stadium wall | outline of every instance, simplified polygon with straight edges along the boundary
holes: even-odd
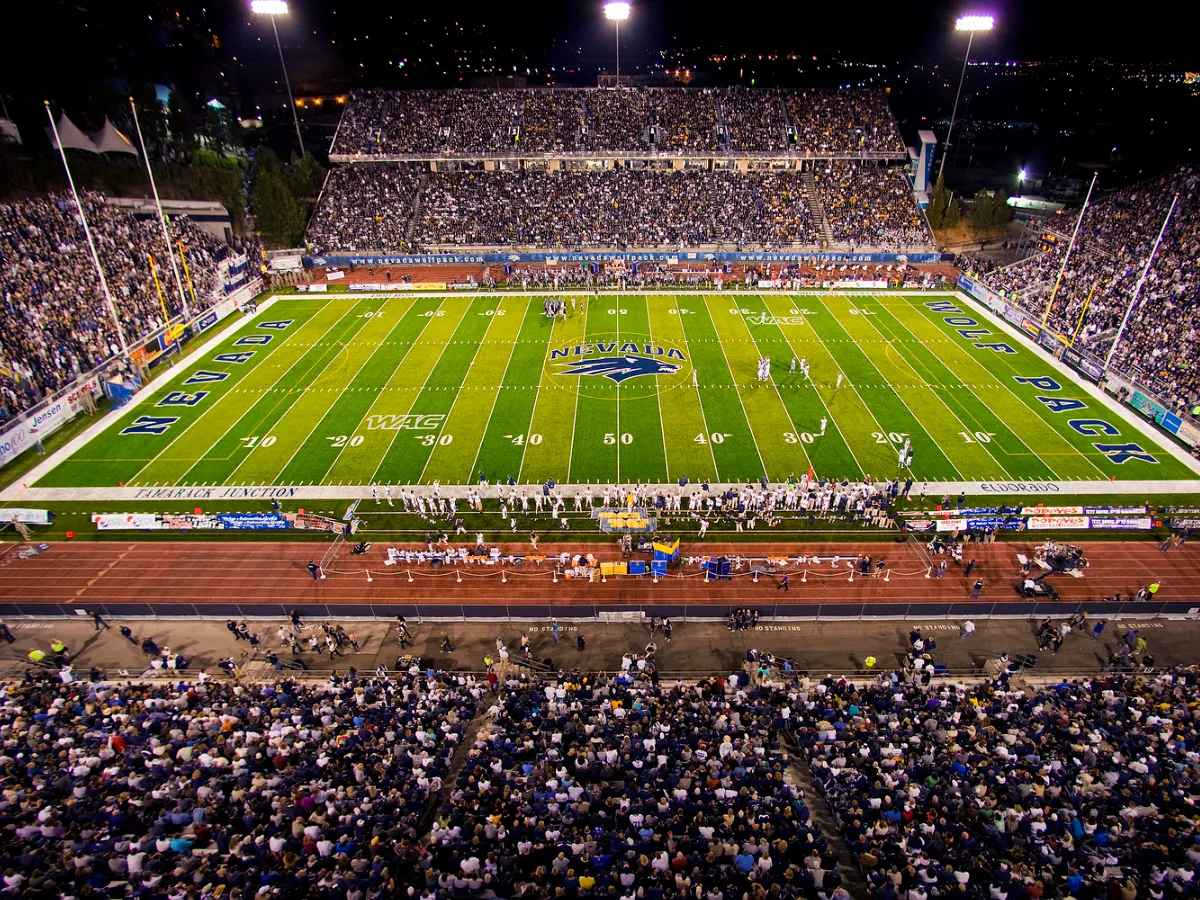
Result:
[[[303,265],[308,268],[366,266],[455,265],[521,263],[539,263],[550,264],[604,262],[661,262],[676,264],[689,262],[746,263],[786,263],[809,262],[834,263],[882,263],[936,264],[953,262],[954,254],[919,253],[786,252],[774,251],[751,252],[696,251],[610,251],[534,252],[515,253],[502,251],[471,254],[395,254],[375,253],[304,256]]]
[[[425,621],[504,620],[546,621],[553,616],[561,621],[596,621],[610,619],[614,613],[666,616],[675,619],[724,621],[731,603],[689,603],[655,602],[651,596],[641,601],[623,604],[603,603],[499,603],[477,604],[435,603],[356,603],[318,604],[293,601],[286,603],[192,603],[182,600],[147,603],[105,603],[89,600],[87,606],[110,618],[204,619],[286,619],[292,609],[298,609],[306,619],[392,620],[397,614]],[[1193,618],[1200,614],[1200,601],[1133,602],[1059,601],[1053,602],[952,602],[944,603],[870,602],[755,604],[763,622],[855,620],[862,619],[998,618],[1065,617],[1085,610],[1091,618]],[[63,617],[77,619],[82,613],[76,604],[17,602],[0,603],[0,617]]]

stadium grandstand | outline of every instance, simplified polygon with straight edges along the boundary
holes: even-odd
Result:
[[[335,164],[306,235],[316,252],[459,251],[495,248],[632,249],[650,248],[875,250],[889,252],[933,249],[932,237],[899,165],[907,158],[883,92],[863,90],[676,89],[370,91],[353,94],[334,138],[330,158]]]
[[[1188,165],[1155,179],[1113,192],[1092,202],[1084,211],[1075,244],[1064,269],[1074,216],[1030,257],[998,269],[969,259],[964,270],[978,275],[987,287],[1025,308],[1037,322],[1045,317],[1049,326],[1102,359],[1108,356],[1171,204],[1178,199],[1142,289],[1110,365],[1152,388],[1169,406],[1181,411],[1192,410],[1200,400],[1200,379],[1196,373],[1200,300],[1200,273],[1195,262],[1200,251],[1200,175]]]
[[[52,195],[0,204],[0,292],[6,300],[0,310],[0,418],[11,418],[113,357],[119,357],[122,350],[70,195]],[[183,312],[180,293],[171,276],[160,223],[140,216],[92,191],[80,196],[124,333],[130,346],[163,328]],[[259,270],[259,252],[255,240],[224,243],[182,216],[171,219],[172,240],[184,248],[189,311],[199,315]],[[157,258],[157,276],[151,267],[150,256]]]
[[[1196,861],[1197,734],[1193,716],[1196,674],[1106,675],[1039,687],[1001,675],[958,682],[919,674],[812,678],[753,650],[731,674],[668,684],[649,666],[611,675],[566,671],[541,677],[489,670],[487,678],[419,666],[312,681],[289,678],[62,682],[36,673],[0,693],[4,754],[4,892],[21,897],[323,897],[349,900],[572,897],[827,900],[919,898],[1189,897]]]

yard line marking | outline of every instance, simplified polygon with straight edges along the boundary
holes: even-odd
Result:
[[[198,423],[209,413],[216,409],[220,408],[221,404],[217,402],[205,408],[198,417],[194,420],[174,438],[157,454],[150,460],[129,479],[127,479],[126,484],[134,484],[138,476],[147,468],[159,460],[163,458],[166,453]],[[278,349],[289,344],[288,338],[292,336],[298,335],[303,331],[304,327],[312,321],[310,317],[305,323],[298,328],[282,341],[259,365],[266,365],[275,354]],[[340,323],[351,310],[359,305],[359,303],[354,303],[344,316],[339,318],[328,327],[318,340],[322,340],[326,335],[340,324]],[[278,383],[307,353],[307,351],[291,365],[286,366],[276,379],[273,385]],[[258,370],[259,366],[255,366],[243,379],[251,376],[254,372]],[[211,442],[205,452],[213,447],[218,443],[220,439],[216,442]],[[223,438],[233,426],[232,424],[221,437]],[[244,414],[237,416],[237,422],[242,418]],[[202,456],[194,462],[198,462],[203,458],[204,454]],[[303,343],[299,343],[298,346],[307,346]]]
[[[659,414],[660,432],[662,433],[664,456],[664,477],[670,482],[669,455],[667,449],[667,444],[665,436],[666,428],[662,413],[660,376],[655,374],[656,398]],[[642,296],[643,301],[646,305],[647,332],[652,344],[654,343],[653,332],[653,325],[648,296]]]
[[[566,469],[566,476],[569,482],[573,458],[573,453],[575,442],[575,431],[577,420],[579,400],[583,390],[582,378],[576,387],[574,407],[570,432],[571,438],[568,453],[568,461]],[[582,340],[587,342],[588,319],[598,304],[598,299],[594,299],[593,301],[584,312]],[[618,437],[617,452],[617,456],[619,461],[619,439]],[[531,418],[531,428],[533,420],[535,419]]]
[[[708,426],[699,384],[694,384],[693,389],[696,393],[706,438],[706,443],[710,452],[710,458],[713,464],[713,480],[719,479],[720,474],[716,462],[710,438],[711,432]],[[682,318],[677,300],[677,295],[673,295],[672,299],[677,317],[680,321],[680,330],[685,346],[689,343],[686,330]],[[695,369],[695,361],[693,357],[692,364]],[[665,439],[665,424],[664,426],[664,441]],[[754,432],[750,429],[752,437]],[[747,420],[748,430],[749,425]]]
[[[615,399],[616,437],[617,437],[616,450],[616,484],[621,484],[620,473],[621,439],[620,416],[620,383],[617,382],[615,388]],[[616,312],[616,342],[620,346],[620,302],[618,302]]]
[[[764,477],[767,473],[767,468],[755,435],[753,426],[748,415],[733,373],[733,368],[724,349],[723,341],[717,340],[727,368],[734,382],[734,392],[738,399],[745,420],[760,461],[761,472]],[[716,321],[712,316],[711,308],[705,303],[706,313],[712,322],[715,331],[717,327]]]
[[[337,403],[336,397],[331,405],[320,415],[314,417],[315,421],[302,441],[287,461],[279,470],[275,477],[283,473],[295,458],[330,412]],[[416,297],[395,299],[400,301],[409,300],[397,317],[396,322],[388,333],[388,338],[403,324],[404,318],[416,302]],[[354,374],[347,382],[347,389],[353,389],[349,387],[385,343],[389,346],[391,342],[380,342],[375,348],[364,360]],[[386,299],[376,312],[380,312],[389,305]]]
[[[815,342],[821,344],[824,353],[828,356],[844,379],[845,383],[848,384],[858,398],[860,403],[870,416],[876,427],[880,432],[887,433],[887,430],[882,427],[871,408],[862,397],[857,387],[850,378],[846,375],[833,351],[829,348],[814,327],[808,320],[807,316],[803,317],[805,326],[812,331]],[[810,379],[809,383],[828,411],[828,407],[816,386]],[[828,308],[821,304],[830,315],[832,318],[832,312]],[[847,447],[851,443],[847,440]],[[864,477],[868,473],[864,470]]]
[[[1073,452],[1087,460],[1100,475],[1100,480],[1108,481],[1108,474],[1095,463],[1086,452],[1080,450],[1073,445],[1046,420],[1037,415],[1035,409],[1027,403],[1002,379],[998,379],[1003,386],[1021,405],[1025,409],[1029,410],[1035,420],[1042,423],[1047,429]],[[997,377],[981,361],[968,354],[972,362],[992,378]],[[1019,371],[1001,355],[997,354],[997,362],[1006,365],[1013,374]],[[1040,454],[1036,454],[1049,469],[1056,474],[1056,479],[1063,480],[1048,462],[1046,457],[1050,454]],[[919,309],[908,299],[908,295],[901,295],[900,299],[909,307]],[[940,331],[940,326],[922,314],[923,318]]]
[[[901,395],[895,389],[891,387],[890,382],[888,382],[885,376],[883,376],[881,371],[876,367],[874,362],[869,355],[864,353],[863,355],[877,373],[884,381],[890,390],[891,389],[893,395],[896,396],[905,407],[913,418],[914,421],[924,430],[926,434],[933,443],[939,450],[946,459],[947,461],[958,476],[960,480],[966,480],[962,474],[957,468],[946,452],[941,450],[941,449],[937,442],[929,432],[929,431],[915,414]],[[854,302],[852,297],[848,296],[849,295],[835,293],[833,296],[848,300],[852,303]],[[833,314],[831,309],[827,306],[818,298],[816,302],[818,302],[827,310],[832,318]],[[862,318],[868,318],[866,317],[859,317]],[[851,388],[853,385],[851,382]],[[878,421],[876,420],[876,421],[878,425]],[[849,382],[849,379],[846,380]]]
[[[825,411],[827,417],[846,446],[859,469],[860,474],[865,478],[868,473],[859,460],[854,452],[852,444],[841,431],[836,419],[831,412],[819,391],[816,391],[814,386],[814,392]],[[793,353],[795,350],[792,341],[780,326],[779,331]],[[761,293],[756,295],[762,302],[764,311],[769,313],[769,306]],[[803,385],[793,385],[793,387],[803,387]],[[813,462],[809,458],[810,468]],[[772,376],[772,384],[775,381]],[[804,452],[807,458],[807,451]]]
[[[411,411],[412,407],[416,402],[420,395],[420,391],[424,389],[433,373],[436,370],[445,351],[451,342],[449,340],[443,344],[442,350],[430,368],[417,394],[410,403],[406,412]],[[367,484],[374,484],[379,470],[389,454],[392,447],[399,436],[402,429],[398,429],[394,432]],[[454,328],[455,333],[465,320],[471,305],[469,300],[464,306],[462,313]],[[439,304],[438,309],[445,303],[444,298]],[[435,317],[430,317],[431,321]]]
[[[500,307],[503,302],[504,298],[501,296],[492,308],[493,314],[489,319],[486,329],[482,338],[477,344],[471,361],[460,383],[460,387],[465,384],[471,373],[478,358],[479,353],[486,342],[488,335],[495,326],[501,316],[494,314]],[[418,478],[418,483],[423,483],[425,472],[436,451],[436,445],[431,449],[429,454]],[[450,408],[445,414],[444,423],[449,423],[458,400],[461,395],[461,390],[452,402]],[[483,441],[483,436],[480,437],[479,445],[481,448]],[[447,388],[453,391],[454,388]],[[498,397],[499,391],[496,392]]]
[[[469,471],[469,475],[476,472],[482,447],[486,439],[492,418],[502,390],[504,386],[503,382],[508,372],[509,367],[511,364],[513,355],[519,340],[514,339],[511,344],[509,356],[501,373],[500,381],[495,392],[486,423],[477,446],[476,453]],[[527,307],[522,313],[521,317],[522,321],[520,328],[524,328],[524,319],[528,311]],[[447,420],[449,419],[449,415],[447,415]],[[519,328],[518,334],[521,332]],[[430,457],[432,459],[432,452]]]
[[[967,431],[972,431],[977,429],[981,429],[980,423],[976,422],[971,425],[964,421],[934,389],[936,386],[928,381],[917,369],[915,365],[901,354],[896,354],[896,358],[915,376],[925,383],[914,385],[909,389],[925,389],[943,406],[953,419]],[[990,444],[981,444],[987,455],[991,457],[995,463],[1004,474],[1005,479],[1013,477],[1010,473],[993,452]],[[871,318],[870,316],[860,316],[881,338],[885,338],[884,334]],[[888,341],[884,340],[886,353]],[[929,433],[929,429],[924,427],[924,423],[921,423],[923,428]],[[949,456],[944,450],[943,455]],[[899,363],[896,368],[900,368]],[[916,420],[920,423],[920,418]],[[929,437],[934,437],[931,433]],[[897,390],[897,396],[900,396]],[[900,399],[904,402],[903,398]]]
[[[1061,478],[1043,457],[1042,455],[1035,452],[1008,423],[1001,419],[1001,421],[1026,450],[1032,456],[1040,461],[1053,473],[1056,480],[1061,480]],[[987,402],[974,391],[975,387],[987,388],[992,386],[966,384],[961,382],[957,387],[968,389],[977,400],[986,407],[988,406]],[[950,364],[942,355],[934,354],[938,360],[954,377],[963,378]],[[888,310],[889,313],[898,326],[916,337],[916,342],[921,342],[921,338],[914,333],[908,326]],[[886,305],[881,302],[881,298],[874,294],[871,299],[873,299],[886,309]],[[931,327],[937,328],[936,324],[926,319],[922,315],[922,321],[926,321]],[[965,354],[970,358],[974,361],[970,354]],[[984,447],[990,451],[990,445]],[[1014,395],[1015,399],[1020,400],[1020,398]]]

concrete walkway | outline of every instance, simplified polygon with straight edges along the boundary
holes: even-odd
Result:
[[[973,635],[961,640],[959,622],[870,621],[772,624],[762,623],[756,630],[731,632],[719,624],[676,622],[671,643],[656,635],[660,673],[698,675],[733,671],[750,647],[789,657],[815,675],[860,670],[867,655],[877,657],[876,670],[896,668],[907,648],[907,634],[913,626],[937,640],[935,659],[955,672],[969,673],[1001,654],[1032,654],[1037,660],[1033,674],[1098,672],[1124,629],[1137,626],[1158,666],[1200,664],[1200,622],[1161,619],[1109,621],[1099,641],[1093,641],[1088,633],[1071,633],[1058,654],[1037,651],[1034,621],[980,620]],[[37,646],[50,655],[50,641],[56,637],[67,643],[77,673],[98,665],[110,676],[138,673],[147,667],[146,655],[119,634],[118,626],[127,623],[138,638],[152,636],[159,647],[185,654],[193,667],[214,670],[216,663],[232,655],[241,662],[248,645],[233,638],[222,621],[113,620],[111,630],[96,632],[90,619],[71,620],[16,620],[8,623],[18,641],[11,645],[0,642],[0,673],[12,676],[24,671],[26,653]],[[407,652],[400,649],[391,623],[347,623],[347,630],[359,638],[361,652],[334,659],[307,652],[298,657],[309,670],[372,670],[382,663],[392,667],[401,652],[422,656],[427,663],[443,668],[481,671],[485,654],[495,655],[495,637],[502,637],[514,657],[520,655],[521,626],[504,622],[422,623],[409,620],[415,643]],[[575,650],[576,627],[565,626],[563,640],[555,645],[547,622],[527,628],[536,660],[550,658],[554,667],[607,671],[618,669],[623,652],[642,652],[650,636],[646,625],[589,623],[581,626],[587,647],[582,653]],[[277,630],[282,621],[253,621],[248,624],[263,640],[258,657],[278,645]],[[455,650],[447,654],[439,651],[443,631],[450,636]],[[280,657],[293,658],[286,649]]]

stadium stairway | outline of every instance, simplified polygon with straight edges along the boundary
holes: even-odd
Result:
[[[825,212],[812,172],[808,170],[804,170],[801,175],[806,195],[806,199],[821,227],[823,238],[827,246],[832,246],[834,241],[832,230]]]
[[[427,185],[428,177],[426,174],[422,173],[420,177],[418,188],[414,194],[411,204],[404,234],[404,241],[406,245],[411,248],[413,235],[415,231],[420,214],[420,199]]]
[[[868,887],[861,870],[852,857],[823,794],[813,780],[805,755],[789,735],[784,741],[793,762],[785,774],[785,780],[800,787],[803,791],[805,802],[809,809],[812,821],[818,824],[830,847],[836,855],[842,877],[842,885],[854,900],[868,900]]]
[[[493,695],[485,692],[471,720],[466,724],[460,741],[451,758],[447,773],[443,779],[441,790],[430,794],[418,828],[420,846],[425,847],[430,844],[432,826],[440,808],[450,797],[460,772],[463,768],[476,741],[488,730],[489,722],[487,711],[492,701]]]

